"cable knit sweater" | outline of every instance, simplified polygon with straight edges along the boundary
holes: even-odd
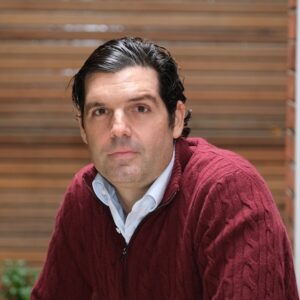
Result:
[[[108,207],[98,201],[91,187],[96,171],[93,166],[87,166],[76,175],[67,192],[57,215],[55,228],[43,270],[32,292],[31,300],[127,300],[170,300],[217,299],[252,300],[256,299],[273,300],[294,300],[298,299],[290,245],[279,214],[267,186],[251,165],[235,154],[215,147],[200,139],[179,139],[176,144],[176,155],[172,176],[160,206],[154,211],[145,217],[136,230],[128,246],[117,231]]]

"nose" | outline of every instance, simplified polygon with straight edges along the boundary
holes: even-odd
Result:
[[[131,130],[125,116],[124,112],[120,110],[116,111],[115,112],[112,119],[111,132],[111,137],[113,138],[117,137],[130,136],[131,134]]]

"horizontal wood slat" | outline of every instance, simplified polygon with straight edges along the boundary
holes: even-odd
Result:
[[[36,191],[33,193],[29,191],[19,190],[5,190],[7,191],[1,190],[0,193],[0,201],[1,207],[18,207],[20,210],[24,207],[56,207],[61,199],[62,201],[62,191],[59,189],[48,191],[46,194],[43,190],[41,191]]]
[[[242,2],[237,0],[229,2],[225,0],[212,3],[208,1],[186,1],[182,2],[176,1],[153,1],[149,2],[143,1],[82,1],[84,2],[74,1],[39,1],[39,2],[31,0],[24,1],[20,0],[12,0],[0,2],[0,9],[28,10],[32,11],[37,10],[69,10],[76,11],[89,10],[96,11],[94,10],[118,12],[135,11],[146,13],[147,12],[163,12],[167,13],[180,12],[214,12],[221,13],[225,12],[236,13],[246,12],[267,13],[279,13],[281,14],[287,10],[287,6],[284,1],[260,1]]]
[[[52,158],[57,159],[67,159],[69,158],[73,160],[78,158],[78,159],[87,157],[87,151],[82,145],[78,145],[77,147],[69,145],[59,146],[51,146],[47,145],[38,147],[35,145],[28,145],[30,146],[25,145],[21,147],[20,145],[12,146],[7,146],[5,145],[0,148],[0,157],[6,159],[16,159],[20,158],[27,159],[48,159]]]
[[[165,45],[171,51],[174,56],[178,57],[179,55],[188,57],[193,56],[212,56],[216,57],[221,56],[227,56],[231,57],[239,55],[247,57],[251,56],[258,57],[264,57],[265,59],[276,58],[285,59],[287,50],[285,45],[280,44],[275,46],[266,42],[262,44],[257,44],[253,43],[246,46],[242,46],[238,44],[232,43],[210,44],[212,43],[186,43],[176,44],[165,41],[159,44]],[[54,56],[59,58],[67,56],[84,58],[100,44],[96,41],[89,43],[93,45],[85,45],[78,42],[74,43],[66,41],[62,43],[54,44],[49,44],[49,42],[41,43],[27,42],[15,40],[16,41],[1,41],[0,53],[8,55],[22,54],[23,57],[28,55],[34,57],[47,55],[46,57]]]
[[[85,28],[78,25],[101,23],[99,26],[100,31],[108,31],[110,25],[121,26],[148,26],[154,28],[162,28],[160,27],[173,28],[174,26],[185,27],[191,29],[200,27],[209,27],[213,28],[217,27],[243,28],[262,28],[269,27],[285,29],[287,25],[285,20],[282,16],[272,15],[255,15],[251,16],[245,15],[242,16],[234,14],[221,14],[216,18],[208,14],[190,13],[185,15],[184,13],[173,13],[167,16],[162,13],[154,13],[156,14],[147,13],[142,15],[131,13],[108,13],[94,12],[90,11],[88,15],[81,12],[65,12],[57,11],[56,14],[50,14],[46,12],[29,12],[25,11],[19,12],[0,12],[0,25],[4,25],[7,27],[10,25],[21,25],[26,28],[32,25],[64,25],[67,31],[76,31],[77,28]],[[85,27],[86,31],[97,29],[97,25],[92,25],[95,27]]]
[[[6,259],[12,259],[17,260],[21,258],[22,259],[37,267],[40,267],[42,261],[44,261],[46,255],[45,251],[39,251],[37,250],[29,251],[25,249],[11,249],[11,247],[8,251],[3,249],[0,253],[0,261],[2,261]]]
[[[246,30],[237,28],[234,30],[230,29],[226,30],[217,28],[213,30],[209,28],[200,32],[196,30],[192,31],[188,29],[179,29],[175,31],[166,30],[164,31],[159,28],[148,30],[126,28],[120,32],[119,28],[112,32],[98,32],[76,31],[59,31],[55,28],[39,28],[34,29],[22,28],[22,32],[16,28],[3,28],[0,32],[0,39],[7,40],[27,40],[31,41],[33,39],[40,41],[53,40],[63,41],[64,40],[106,40],[119,38],[121,36],[143,36],[151,40],[162,41],[168,40],[176,43],[179,40],[183,42],[240,42],[254,42],[265,43],[267,38],[267,42],[281,43],[285,41],[287,30],[283,28],[275,29],[266,32],[263,28],[255,30],[251,29]]]
[[[72,77],[93,49],[106,40],[123,36],[142,36],[165,46],[176,58],[185,84],[188,107],[193,110],[192,135],[204,137],[219,146],[234,150],[252,162],[266,179],[280,209],[284,209],[284,140],[285,118],[287,36],[287,0],[213,1],[90,1],[68,1],[58,0],[32,1],[11,0],[0,2],[0,231],[0,260],[7,258],[23,258],[35,265],[40,266],[45,257],[45,253],[53,228],[54,217],[73,174],[89,161],[88,151],[81,141],[76,118],[76,111],[72,105],[69,84]]]

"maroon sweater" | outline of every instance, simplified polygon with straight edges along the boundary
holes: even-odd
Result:
[[[117,231],[109,209],[97,199],[91,187],[96,171],[93,166],[87,166],[76,175],[67,192],[57,215],[55,230],[49,248],[47,259],[42,272],[32,292],[31,300],[103,300],[170,300],[219,299],[252,300],[257,299],[284,300],[294,300],[298,299],[290,245],[279,214],[267,186],[251,165],[233,153],[219,149],[200,139],[177,140],[175,162],[171,179],[160,206],[153,212],[146,216],[136,230],[128,246]]]

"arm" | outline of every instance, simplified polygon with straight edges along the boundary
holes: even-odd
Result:
[[[58,212],[56,219],[55,228],[49,247],[45,264],[37,282],[34,287],[31,296],[31,300],[61,300],[70,299],[74,300],[91,299],[91,290],[85,280],[76,260],[76,253],[79,253],[79,249],[80,230],[77,224],[78,222],[75,214],[78,214],[72,203],[72,196],[67,194],[64,202]]]
[[[256,174],[250,174],[237,170],[234,174],[226,175],[212,187],[205,201],[197,227],[196,250],[198,254],[197,260],[200,273],[203,279],[203,287],[204,299],[220,299],[250,300],[254,299],[287,300],[294,300],[298,299],[297,291],[290,245],[278,211],[269,191],[262,179]]]

